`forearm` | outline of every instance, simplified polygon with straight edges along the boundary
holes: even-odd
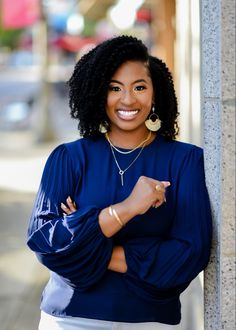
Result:
[[[117,220],[115,216],[110,214],[109,209],[109,207],[107,207],[102,210],[99,215],[99,224],[103,233],[106,237],[110,237],[117,233],[118,231],[122,229],[122,225]],[[127,201],[125,200],[126,201],[112,205],[113,210],[116,212],[123,224],[124,225],[125,225],[136,215],[134,211],[132,211],[132,209]]]
[[[99,215],[99,224],[103,233],[106,237],[110,237],[119,231],[122,227],[121,221],[124,225],[137,215],[145,213],[151,206],[158,207],[165,201],[165,188],[171,184],[165,181],[159,181],[148,177],[140,176],[130,195],[123,201],[119,203],[112,205],[113,209],[116,211],[115,216],[109,213],[109,206],[101,211]],[[120,219],[117,219],[116,212]]]
[[[124,250],[122,246],[115,246],[113,249],[112,256],[110,262],[108,266],[108,269],[116,272],[125,273],[127,270],[127,265],[126,263]]]

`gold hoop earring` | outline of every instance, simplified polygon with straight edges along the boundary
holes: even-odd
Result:
[[[152,108],[152,112],[149,116],[149,117],[145,122],[146,127],[151,131],[157,131],[159,130],[161,126],[161,122],[158,116],[155,112],[155,107],[153,104]]]

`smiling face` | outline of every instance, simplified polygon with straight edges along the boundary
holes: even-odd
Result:
[[[138,61],[127,61],[119,67],[111,79],[108,92],[106,109],[107,115],[110,120],[111,132],[120,131],[139,131],[142,136],[148,131],[144,123],[150,113],[153,101],[153,84],[146,64]]]

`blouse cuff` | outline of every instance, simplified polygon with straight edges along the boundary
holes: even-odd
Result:
[[[76,246],[80,246],[91,240],[103,240],[112,241],[102,233],[98,220],[98,216],[101,210],[93,206],[88,206],[79,209],[71,214],[63,217],[65,218],[58,218],[44,223],[29,236],[27,244],[34,251],[40,253],[65,253],[70,251]]]

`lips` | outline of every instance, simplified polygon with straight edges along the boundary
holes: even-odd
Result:
[[[139,111],[137,110],[129,110],[119,109],[117,112],[119,118],[126,120],[130,120],[135,118]]]

